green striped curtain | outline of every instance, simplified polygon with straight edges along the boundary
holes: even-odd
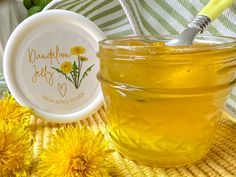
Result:
[[[205,5],[210,1],[208,0],[128,0],[131,11],[136,20],[139,22],[139,26],[142,34],[177,34],[183,30],[185,26],[202,8]],[[65,9],[74,11],[83,15],[87,17],[98,25],[105,33],[109,37],[123,36],[124,35],[132,34],[132,30],[130,25],[122,8],[118,0],[63,0],[49,8]],[[213,35],[236,36],[236,1],[233,6],[228,9],[216,20],[213,23],[204,34]]]
[[[128,20],[118,0],[63,0],[50,7],[50,9],[64,9],[73,11],[79,13],[88,18],[92,21],[98,25],[107,36],[108,37],[116,37],[120,36],[129,35],[133,33],[130,25],[129,24]]]
[[[142,34],[178,34],[184,29],[186,24],[201,10],[203,6],[207,4],[210,0],[127,0],[129,6],[132,14],[139,23],[139,27]],[[108,37],[116,37],[134,34],[125,13],[118,0],[57,0],[58,2],[51,6],[49,9],[64,9],[73,11],[81,14],[88,18],[98,25]],[[218,36],[220,35],[236,37],[236,0],[235,3],[215,20],[204,33],[207,35],[214,35]],[[233,112],[236,113],[236,89],[234,89],[227,103],[227,107]]]
[[[185,27],[185,26],[210,0],[130,0],[127,1],[134,16],[139,22],[139,27],[143,34],[177,34],[181,32]],[[236,0],[234,4],[230,9],[228,9],[218,18],[212,24],[204,34],[211,35],[215,35],[236,36]]]

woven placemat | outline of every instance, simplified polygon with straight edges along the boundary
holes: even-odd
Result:
[[[176,177],[180,176],[187,177],[208,177],[206,176],[214,177],[236,177],[236,124],[226,117],[231,115],[224,113],[220,122],[217,132],[214,144],[207,156],[202,160],[195,164],[179,168],[171,168],[167,169],[161,168],[154,168],[147,166],[143,165],[139,165],[134,162],[129,160],[121,155],[117,152],[113,152],[113,159],[118,171],[119,176],[130,177]],[[33,149],[34,155],[33,159],[37,159],[43,148],[46,148],[49,143],[50,145],[50,135],[56,132],[60,128],[65,126],[69,124],[59,124],[51,123],[47,122],[35,117],[32,117],[31,122],[31,126],[35,141]],[[96,113],[91,117],[73,124],[83,124],[90,127],[91,129],[98,130],[105,132],[105,123],[106,117],[103,107]],[[34,174],[31,175],[36,177]]]

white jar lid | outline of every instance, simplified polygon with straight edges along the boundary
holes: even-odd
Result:
[[[63,10],[50,10],[39,13],[28,18],[19,25],[12,34],[7,43],[4,54],[4,74],[9,90],[17,101],[22,105],[31,108],[37,116],[49,121],[56,122],[71,122],[83,119],[94,113],[102,104],[102,93],[96,75],[99,69],[99,60],[96,55],[98,48],[98,42],[106,37],[101,30],[92,22],[88,19],[74,12]]]

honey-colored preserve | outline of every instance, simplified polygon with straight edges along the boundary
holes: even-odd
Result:
[[[181,47],[166,47],[163,42],[154,43],[150,43],[134,38],[122,38],[115,40],[107,40],[100,44],[100,49],[99,56],[101,59],[101,68],[98,77],[101,82],[105,103],[105,109],[107,114],[108,130],[112,142],[116,149],[131,159],[137,160],[149,164],[164,167],[173,167],[188,164],[200,160],[208,151],[213,140],[215,132],[217,121],[220,117],[225,101],[234,83],[234,67],[236,63],[235,58],[235,46],[227,48],[221,45],[208,44],[205,38],[205,44],[197,44],[193,46]]]

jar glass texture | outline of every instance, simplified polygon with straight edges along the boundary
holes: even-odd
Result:
[[[131,159],[141,161],[148,164],[164,167],[175,167],[191,163],[200,160],[209,150],[213,140],[218,119],[220,118],[226,100],[235,82],[234,72],[236,65],[236,42],[234,38],[205,36],[198,38],[193,46],[183,46],[173,47],[165,46],[164,43],[175,36],[148,36],[155,39],[158,43],[148,43],[141,37],[128,37],[116,39],[108,39],[100,42],[100,47],[99,56],[101,60],[100,70],[98,77],[101,82],[102,90],[104,95],[105,107],[107,117],[108,131],[112,142],[118,151],[127,156]]]

